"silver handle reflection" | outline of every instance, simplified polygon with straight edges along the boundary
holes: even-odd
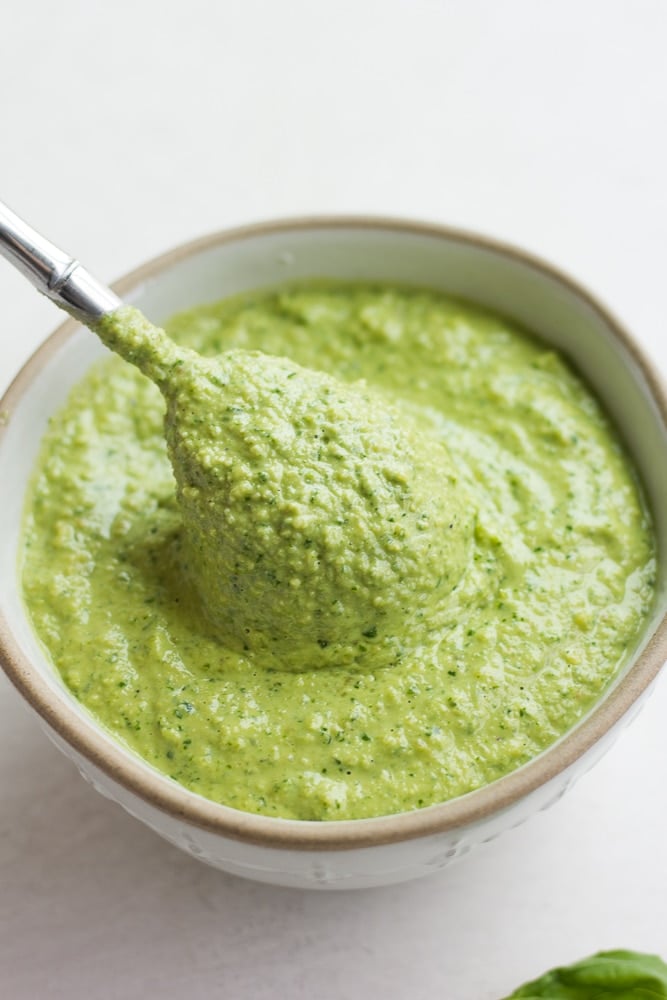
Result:
[[[118,308],[122,303],[113,291],[93,277],[76,259],[65,253],[36,231],[0,201],[0,254],[8,260],[41,292],[77,319],[87,324],[96,322],[101,316]]]

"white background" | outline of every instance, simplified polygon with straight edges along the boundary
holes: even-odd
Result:
[[[667,187],[667,5],[661,0],[561,0],[557,3],[425,0],[225,0],[4,3],[0,8],[0,197],[107,280],[183,240],[235,223],[289,214],[342,211],[402,215],[453,223],[501,237],[541,253],[589,284],[628,324],[666,372]],[[667,682],[605,759],[563,802],[456,867],[422,882],[358,893],[308,894],[251,884],[209,870],[166,844],[85,786],[72,766],[48,744],[3,679],[0,686],[0,993],[9,998],[322,998],[496,1000],[544,969],[601,948],[624,946],[667,953]],[[0,261],[0,381],[3,387],[61,316]]]

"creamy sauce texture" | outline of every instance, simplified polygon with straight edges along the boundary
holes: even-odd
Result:
[[[631,469],[597,402],[561,358],[507,322],[470,305],[417,289],[328,285],[285,288],[205,306],[173,318],[167,329],[177,342],[212,356],[230,350],[224,406],[199,438],[197,477],[173,477],[163,436],[164,403],[157,387],[118,358],[104,361],[85,378],[50,425],[27,504],[22,588],[34,625],[71,691],[117,737],[176,780],[207,797],[250,812],[304,819],[357,818],[413,809],[463,794],[512,770],[552,744],[593,705],[631,650],[651,603],[655,573],[653,534]],[[213,485],[225,499],[212,522],[209,502]],[[193,407],[182,416],[199,428],[203,410]],[[201,400],[214,383],[202,373]]]

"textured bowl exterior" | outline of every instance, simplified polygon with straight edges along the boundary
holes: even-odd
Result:
[[[175,845],[215,867],[256,880],[295,887],[330,888],[369,887],[416,877],[445,867],[559,799],[578,777],[598,760],[642,703],[667,655],[667,576],[666,565],[667,513],[659,499],[667,494],[667,403],[659,377],[615,319],[583,289],[547,265],[516,250],[470,234],[423,224],[378,219],[334,218],[278,222],[217,234],[176,249],[121,280],[114,288],[158,323],[175,311],[245,290],[308,277],[402,282],[436,288],[473,300],[512,317],[570,356],[609,409],[640,472],[653,512],[659,546],[659,580],[655,609],[632,661],[593,711],[557,744],[517,771],[467,796],[419,811],[368,820],[317,823],[269,819],[214,804],[181,787],[123,748],[101,729],[65,688],[33,633],[19,594],[17,572],[22,511],[26,489],[48,417],[62,404],[70,388],[104,351],[91,334],[69,320],[34,354],[0,403],[8,418],[0,428],[0,478],[3,483],[3,517],[0,521],[0,661],[57,746],[72,759],[83,776],[97,789]]]
[[[443,869],[467,856],[476,848],[493,840],[504,832],[519,826],[537,812],[550,808],[601,758],[623,729],[636,715],[651,689],[647,689],[621,721],[570,767],[512,805],[466,826],[418,838],[365,847],[334,850],[316,850],[290,849],[243,842],[191,824],[184,818],[164,812],[120,784],[78,752],[40,718],[42,729],[59,749],[75,764],[81,775],[98,793],[116,803],[170,843],[210,866],[241,877],[291,888],[332,889],[370,888],[414,879]]]

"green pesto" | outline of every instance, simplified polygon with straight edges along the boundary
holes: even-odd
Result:
[[[433,642],[450,618],[450,596],[464,573],[471,551],[474,517],[472,502],[442,441],[364,381],[349,384],[280,356],[236,348],[208,358],[179,346],[130,306],[102,318],[95,330],[104,342],[158,384],[166,401],[164,429],[183,525],[183,540],[179,552],[182,574],[198,592],[212,632],[226,645],[275,670],[308,670],[360,664],[367,671],[397,664],[426,641]]]
[[[165,422],[175,482],[163,433],[165,405],[157,387],[117,357],[102,362],[75,389],[47,433],[27,505],[22,588],[34,625],[69,688],[108,729],[158,768],[202,795],[251,812],[306,820],[357,818],[408,810],[450,799],[492,781],[535,756],[575,724],[599,697],[631,652],[652,601],[655,567],[653,533],[632,470],[596,400],[560,357],[507,322],[475,307],[420,289],[330,285],[294,287],[236,298],[176,316],[166,328],[177,343],[209,355],[232,352],[181,383],[181,406]],[[216,387],[215,421],[202,422],[211,387]],[[215,516],[205,504],[215,495]]]

